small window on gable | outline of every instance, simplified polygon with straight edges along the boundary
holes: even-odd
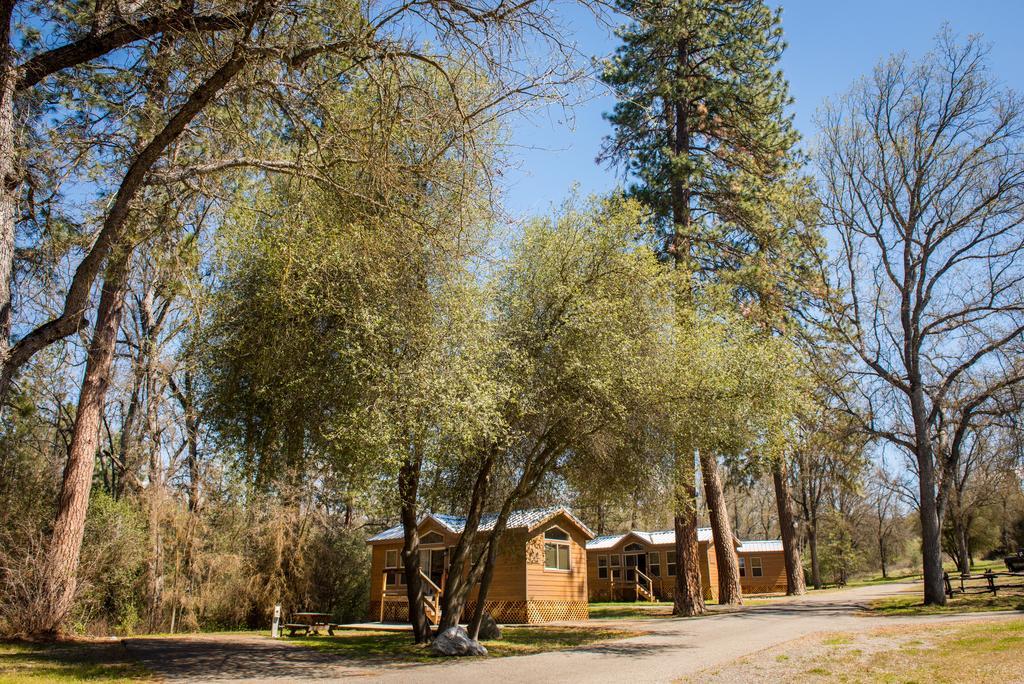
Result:
[[[643,551],[644,547],[637,543],[632,543],[623,548],[624,552],[628,552]]]
[[[436,532],[430,532],[421,538],[421,544],[440,544],[444,542],[444,539],[442,535]]]
[[[563,530],[554,526],[544,532],[545,570],[570,571],[570,536]]]

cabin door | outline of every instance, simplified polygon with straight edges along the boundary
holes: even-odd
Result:
[[[647,558],[645,552],[627,553],[624,558],[626,571],[626,582],[635,582],[637,579],[636,569],[645,574],[647,573]]]
[[[447,549],[443,548],[435,549],[422,549],[420,553],[421,563],[421,569],[431,580],[436,585],[441,587],[444,579],[444,575],[447,562]],[[428,585],[423,589],[427,595],[433,595],[434,589]]]

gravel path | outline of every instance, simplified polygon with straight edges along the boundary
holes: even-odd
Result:
[[[125,645],[132,656],[168,681],[229,681],[334,680],[354,677],[383,682],[473,683],[496,681],[542,683],[547,682],[671,682],[683,676],[817,632],[869,629],[885,624],[943,622],[981,618],[981,614],[916,617],[868,617],[855,615],[867,601],[920,590],[920,585],[894,584],[817,593],[798,599],[784,599],[734,612],[723,612],[696,619],[617,620],[591,621],[650,631],[644,636],[575,649],[527,656],[420,664],[387,665],[354,661],[260,637],[215,635],[180,638],[127,639]],[[1017,612],[989,615],[994,619],[1020,616]]]

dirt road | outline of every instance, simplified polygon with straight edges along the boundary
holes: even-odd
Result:
[[[786,642],[821,631],[870,629],[884,624],[979,619],[980,614],[919,617],[866,617],[858,614],[868,600],[921,590],[918,585],[892,584],[813,594],[796,600],[783,600],[732,612],[692,619],[659,619],[628,622],[630,627],[650,631],[643,636],[564,651],[517,657],[453,661],[425,664],[384,665],[374,662],[359,662],[253,636],[206,636],[177,639],[130,639],[125,642],[130,654],[166,680],[213,681],[335,680],[356,677],[369,681],[392,682],[467,683],[494,682],[664,682]],[[1012,613],[985,619],[1020,616]],[[619,626],[623,621],[608,621]]]

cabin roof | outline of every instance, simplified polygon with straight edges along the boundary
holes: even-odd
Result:
[[[622,534],[612,535],[604,535],[593,539],[587,543],[587,550],[606,549],[614,547],[627,536],[632,536],[650,545],[666,545],[675,543],[675,533],[672,529],[656,531],[641,531],[633,530]],[[698,542],[712,541],[712,530],[708,527],[698,529]]]
[[[782,540],[776,540],[764,540],[742,541],[740,546],[736,551],[740,553],[761,552],[783,552],[783,545]]]
[[[516,510],[511,512],[507,524],[507,530],[522,529],[532,530],[560,514],[564,514],[590,539],[594,538],[594,533],[566,507],[556,506],[552,507]],[[418,526],[430,518],[451,533],[459,534],[465,529],[466,517],[444,514],[428,513],[420,516]],[[404,537],[403,528],[400,524],[381,532],[368,539],[368,543],[398,540]],[[485,513],[480,519],[479,532],[485,532],[493,530],[498,513]]]

